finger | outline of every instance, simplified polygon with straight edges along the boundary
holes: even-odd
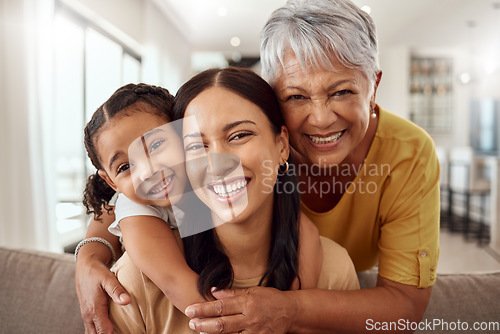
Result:
[[[114,302],[120,305],[125,305],[129,304],[131,300],[129,295],[114,275],[110,275],[105,280],[102,285],[107,294],[112,298]]]
[[[96,334],[96,331],[94,323],[92,320],[93,319],[84,319],[85,334]]]
[[[207,333],[238,333],[244,331],[246,318],[243,314],[238,314],[236,315],[213,318],[208,318],[200,319],[198,318],[190,320],[189,325],[190,328],[197,331]]]
[[[191,305],[186,308],[185,313],[188,317],[193,318],[198,318],[217,317],[237,314],[242,313],[242,307],[244,304],[241,298],[236,297],[234,298],[222,299],[213,301],[195,304]]]
[[[247,293],[246,289],[232,289],[216,290],[216,288],[212,288],[211,292],[214,298],[218,299],[222,299],[231,298],[243,295]]]
[[[100,308],[98,309],[96,308],[93,320],[93,322],[95,326],[96,333],[101,334],[113,334],[113,326],[111,321],[109,318],[108,311],[107,307],[105,308]]]

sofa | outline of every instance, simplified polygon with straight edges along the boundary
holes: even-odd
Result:
[[[0,248],[0,334],[24,334],[37,333],[63,334],[84,333],[84,327],[80,315],[74,281],[74,260],[71,254],[56,254],[29,250]],[[388,324],[367,322],[367,333],[386,326],[417,328],[417,333],[500,333],[500,318],[500,271],[484,273],[456,274],[439,275],[422,322],[417,324],[406,323],[403,319],[395,324]],[[360,283],[363,288],[374,287],[376,280],[376,269],[359,274]],[[474,323],[483,329],[473,330]],[[464,330],[466,325],[469,330]]]

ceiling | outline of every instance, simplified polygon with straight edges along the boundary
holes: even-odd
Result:
[[[447,47],[463,47],[472,43],[489,45],[493,44],[500,45],[500,9],[494,9],[494,3],[500,5],[500,0],[353,0],[359,6],[369,5],[377,28],[381,49],[395,45],[406,45],[410,47],[442,48]],[[227,56],[235,55],[254,57],[259,54],[259,32],[273,10],[283,5],[287,0],[155,0],[166,13],[185,34],[192,45],[193,51],[221,52]],[[231,46],[230,41],[231,37],[238,37],[241,42],[239,46]],[[222,17],[218,12],[221,8],[225,8],[226,14]],[[474,28],[469,28],[467,22],[474,22]]]

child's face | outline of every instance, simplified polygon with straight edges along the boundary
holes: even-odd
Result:
[[[112,120],[110,124],[103,128],[97,138],[96,145],[104,171],[100,170],[99,174],[106,180],[111,187],[137,203],[148,205],[169,206],[176,203],[183,194],[186,183],[186,178],[183,147],[179,137],[170,124],[163,118],[152,113],[137,111],[128,115],[120,116]]]

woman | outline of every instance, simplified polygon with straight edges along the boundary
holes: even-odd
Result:
[[[289,151],[288,134],[272,89],[267,83],[251,70],[228,68],[210,70],[200,73],[182,86],[175,99],[174,119],[184,119],[182,136],[186,160],[186,171],[196,194],[212,211],[215,228],[183,239],[188,264],[199,274],[198,291],[209,298],[213,287],[219,289],[265,286],[272,291],[289,290],[298,274],[299,249],[299,226],[307,217],[300,213],[300,203],[297,191],[280,191],[275,185],[278,179],[287,184],[296,184],[295,176],[287,174]],[[175,309],[159,288],[135,267],[126,253],[116,264],[116,275],[133,299],[126,308],[111,302],[110,315],[117,332],[138,333],[178,333],[191,332],[188,318]],[[329,239],[323,238],[321,242],[323,250],[323,265],[316,287],[324,289],[355,289],[359,287],[353,264],[344,249]],[[220,224],[220,219],[227,222]]]
[[[198,331],[220,333],[243,331],[247,333],[314,332],[360,333],[366,330],[367,321],[385,322],[400,320],[419,321],[427,305],[435,279],[438,258],[439,168],[432,139],[419,128],[379,107],[375,101],[376,91],[381,78],[377,57],[377,40],[372,19],[349,0],[292,0],[272,14],[261,33],[261,59],[264,76],[275,90],[289,131],[293,158],[296,163],[303,211],[318,226],[320,234],[336,241],[347,249],[358,272],[379,265],[377,288],[357,291],[330,291],[308,290],[274,294],[272,299],[265,288],[254,288],[247,291],[219,291],[215,295],[231,313],[216,314],[211,303],[192,305],[187,311]],[[263,318],[279,315],[275,311],[277,303],[283,304],[283,300],[289,300],[279,314],[287,322],[264,332]]]

